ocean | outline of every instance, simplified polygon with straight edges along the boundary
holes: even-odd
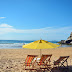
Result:
[[[22,48],[22,45],[27,44],[35,41],[25,40],[0,40],[0,49],[13,49]],[[63,45],[60,47],[72,47],[72,45]],[[59,41],[48,41],[56,44],[59,44],[57,42]]]

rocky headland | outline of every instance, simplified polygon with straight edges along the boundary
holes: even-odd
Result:
[[[70,35],[67,39],[68,40],[62,40],[59,42],[57,43],[63,44],[67,44],[72,45],[72,31]]]

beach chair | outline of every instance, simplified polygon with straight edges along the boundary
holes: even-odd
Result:
[[[67,59],[68,61],[69,56],[60,56],[60,58],[58,60],[54,61],[54,66],[59,67],[57,68],[62,67],[66,68],[67,67],[68,69],[68,64]]]
[[[33,61],[36,56],[37,58],[37,55],[27,55],[27,57],[24,63],[25,68],[23,69],[26,70],[30,70],[28,71],[37,70],[33,68],[34,66],[34,64],[36,61],[37,60]],[[28,68],[27,69],[27,67],[28,67]],[[31,67],[31,68],[30,69],[30,67]]]
[[[51,58],[52,54],[48,55],[42,55],[40,61],[36,63],[40,66],[40,69],[43,69],[45,72],[45,68],[46,69],[51,72],[51,67],[50,69],[51,64],[50,66]]]

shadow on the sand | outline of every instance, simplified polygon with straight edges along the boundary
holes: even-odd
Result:
[[[69,67],[64,67],[52,68],[52,70],[50,71],[55,72],[72,72],[72,66],[67,66]]]
[[[69,67],[56,67],[51,69],[51,71],[45,70],[38,70],[35,72],[72,72],[72,66],[67,66]]]

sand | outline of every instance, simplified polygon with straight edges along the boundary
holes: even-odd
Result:
[[[40,56],[40,50],[37,50],[33,49],[35,50],[31,49],[0,49],[0,72],[25,72],[23,66],[24,61],[25,61],[27,55],[38,55],[39,58]],[[52,54],[51,61],[52,64],[53,62],[53,60],[57,60],[60,56],[70,56],[68,60],[68,65],[71,66],[72,66],[72,47],[63,47],[65,48],[61,48],[47,49],[43,49],[41,50],[41,54]]]

